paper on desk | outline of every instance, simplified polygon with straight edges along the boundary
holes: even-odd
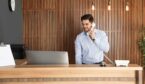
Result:
[[[13,55],[11,50],[10,45],[3,45],[1,46],[0,44],[0,66],[4,66],[15,65],[15,63]]]

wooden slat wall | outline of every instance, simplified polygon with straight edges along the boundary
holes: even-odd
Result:
[[[138,48],[137,41],[139,38],[139,31],[142,27],[143,21],[143,6],[143,0],[111,0],[111,11],[107,11],[107,5],[109,0],[23,0],[23,5],[24,27],[24,43],[27,49],[33,50],[37,50],[68,51],[69,53],[70,63],[74,63],[74,53],[75,55],[74,48],[74,41],[76,37],[76,35],[82,31],[80,20],[80,18],[83,14],[90,13],[93,15],[98,28],[105,31],[109,37],[110,49],[108,55],[112,60],[119,59],[129,59],[131,63],[135,63],[140,64],[140,60],[141,55],[139,50]],[[129,1],[129,5],[130,9],[129,12],[125,11],[125,5],[126,1]],[[95,11],[91,11],[91,5],[93,1],[95,4]]]

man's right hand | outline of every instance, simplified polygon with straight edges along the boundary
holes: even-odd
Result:
[[[94,29],[90,30],[88,33],[89,37],[93,40],[95,40],[95,33]]]

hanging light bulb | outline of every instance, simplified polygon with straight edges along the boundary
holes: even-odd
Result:
[[[108,5],[108,9],[110,12],[111,8],[111,5]]]
[[[130,3],[126,2],[125,10],[128,11],[129,11],[129,4]]]
[[[95,10],[95,5],[92,1],[92,10]]]
[[[111,9],[111,1],[109,0],[108,3],[108,5],[107,8],[109,12]]]

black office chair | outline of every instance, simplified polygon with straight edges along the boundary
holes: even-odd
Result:
[[[11,44],[11,49],[15,60],[16,59],[24,59],[26,57],[24,44]]]

